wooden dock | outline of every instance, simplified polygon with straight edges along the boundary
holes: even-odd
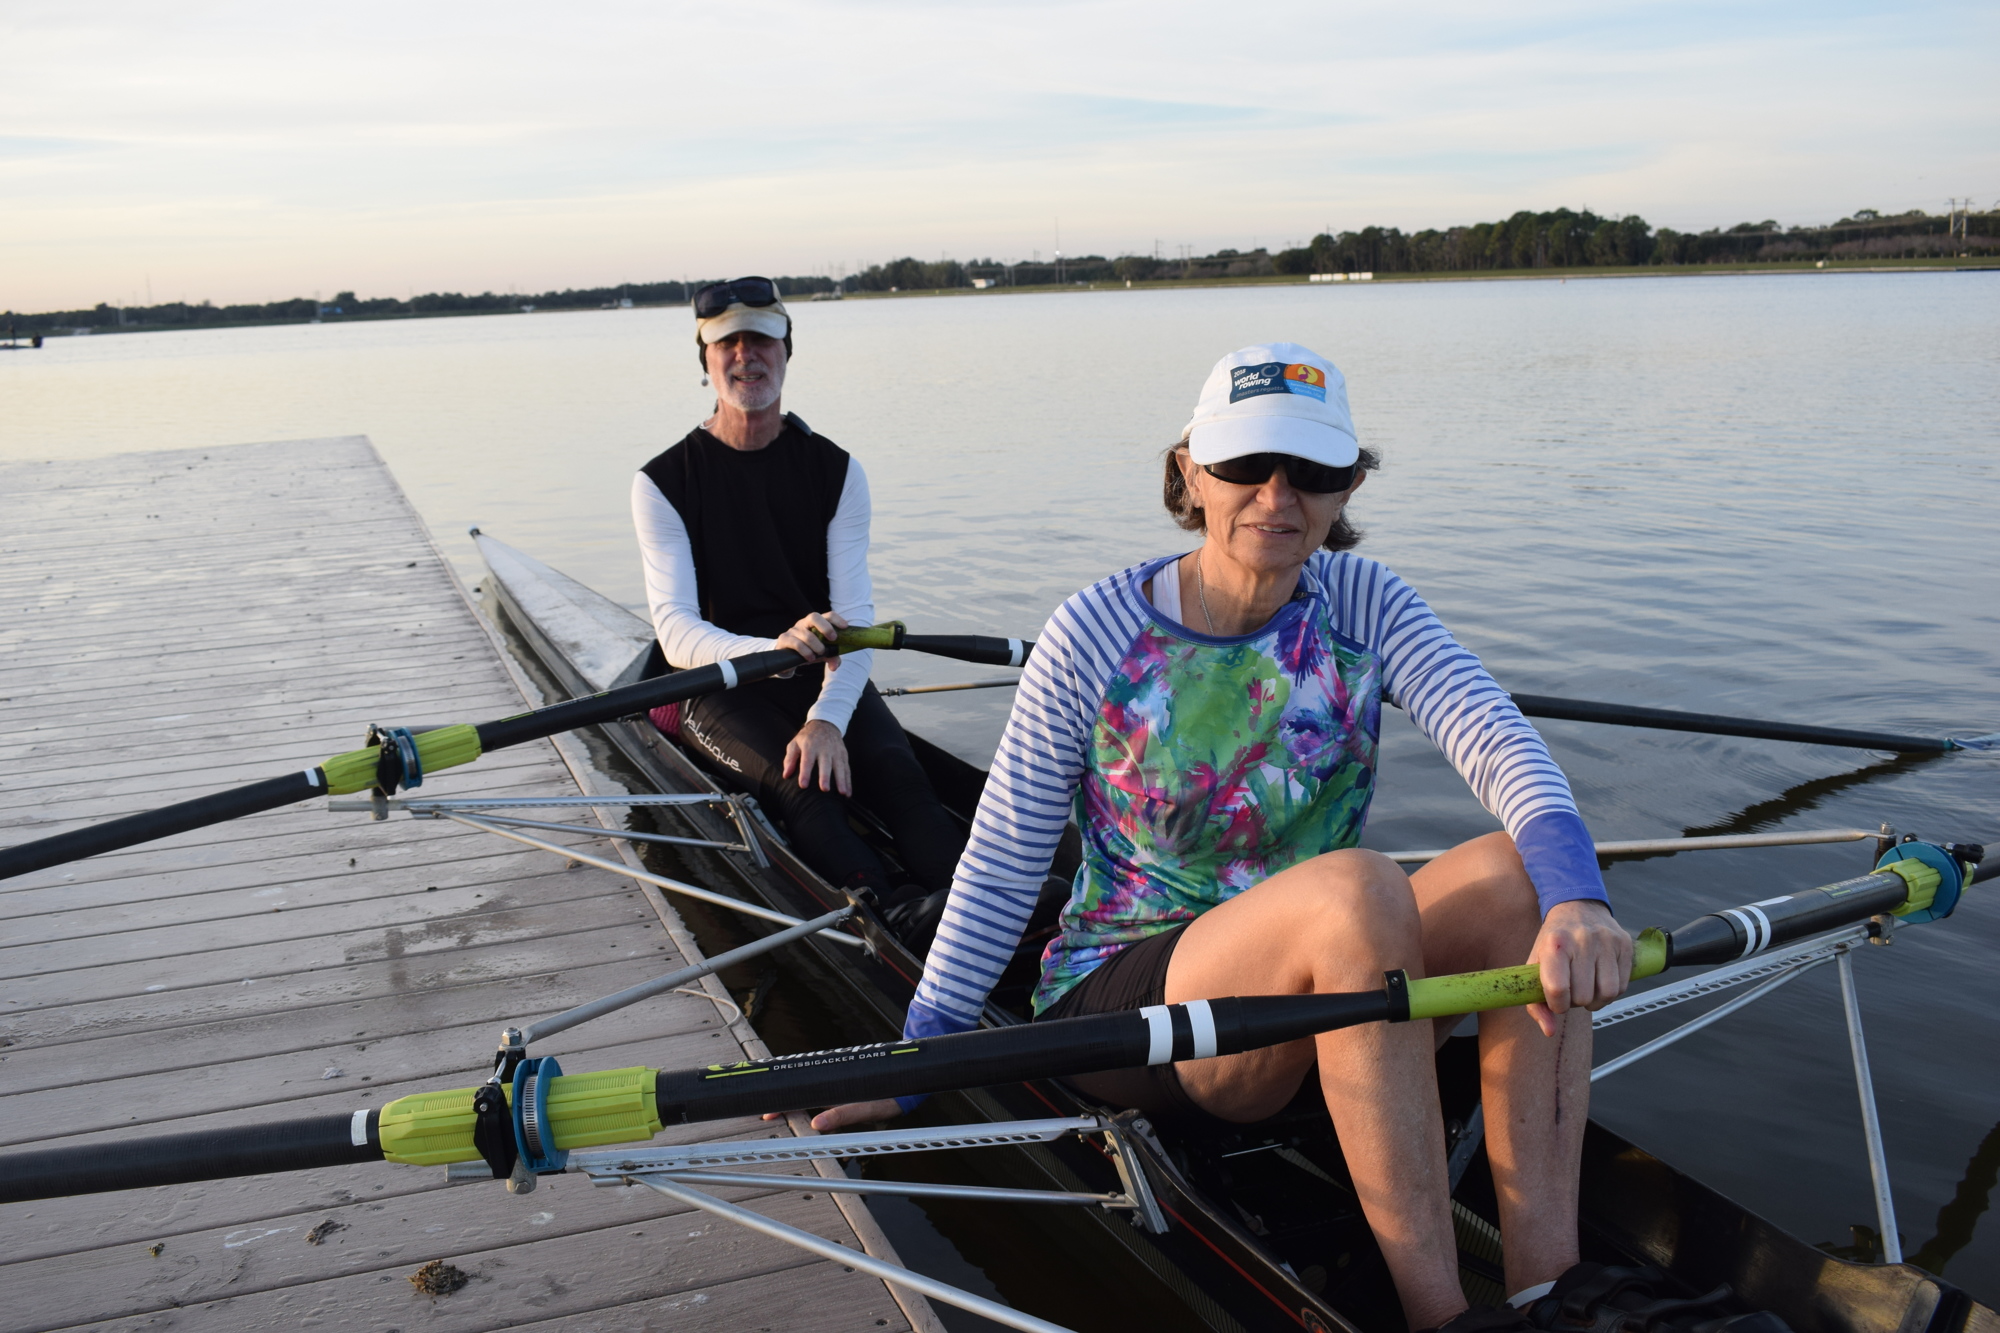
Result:
[[[0,883],[0,1153],[344,1111],[483,1079],[499,1029],[632,984],[700,956],[658,890],[444,822],[329,814],[321,800]],[[484,625],[370,443],[352,437],[0,467],[0,846],[300,768],[359,745],[366,722],[478,721],[542,702]],[[441,1169],[379,1164],[0,1206],[0,1326],[9,1329],[937,1329],[923,1299],[638,1189],[599,1189],[564,1175],[521,1197],[490,1183],[448,1188]],[[701,1064],[765,1052],[711,977],[704,995],[670,994],[540,1044],[574,1070]],[[426,780],[425,795],[553,795],[611,788],[570,740],[521,746]],[[729,1197],[796,1226],[893,1259],[862,1204],[812,1191],[808,1180]],[[754,1120],[670,1129],[661,1143],[786,1133]],[[451,1295],[422,1295],[407,1278],[429,1260],[445,1260],[471,1280]]]

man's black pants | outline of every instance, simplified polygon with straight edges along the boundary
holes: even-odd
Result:
[[[782,819],[795,849],[807,864],[837,887],[871,890],[883,905],[904,898],[905,878],[894,881],[878,856],[850,826],[844,797],[782,777],[785,747],[802,726],[821,689],[821,669],[806,668],[789,679],[773,679],[701,697],[684,707],[681,738],[711,763],[738,777],[770,814]],[[967,835],[941,805],[897,720],[872,684],[866,686],[845,733],[855,800],[889,829],[910,881],[925,893],[948,888]]]

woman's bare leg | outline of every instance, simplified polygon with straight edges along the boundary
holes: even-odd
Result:
[[[1385,1255],[1411,1328],[1438,1327],[1467,1306],[1458,1281],[1430,1024],[1369,1024],[1274,1048],[1177,1065],[1183,1085],[1198,1105],[1228,1120],[1255,1121],[1282,1110],[1317,1056],[1321,1086],[1366,1216]],[[1393,863],[1375,853],[1348,851],[1325,855],[1279,874],[1193,921],[1173,953],[1164,993],[1169,1002],[1242,994],[1305,993],[1376,990],[1390,968],[1424,976],[1423,931],[1409,880]]]
[[[1378,989],[1384,971],[1404,967],[1413,977],[1518,964],[1528,958],[1541,922],[1534,889],[1505,833],[1467,842],[1408,877],[1387,859],[1364,851],[1332,852],[1277,875],[1190,923],[1169,964],[1165,997],[1169,1002],[1241,994],[1314,993]],[[1255,1121],[1282,1110],[1317,1057],[1324,1095],[1366,1215],[1384,1253],[1412,1328],[1437,1327],[1466,1306],[1458,1280],[1433,1053],[1455,1019],[1432,1026],[1371,1024],[1261,1051],[1177,1065],[1183,1085],[1199,1106],[1228,1120]],[[1588,1014],[1572,1011],[1557,1038],[1547,1038],[1523,1010],[1508,1010],[1482,1016],[1480,1047],[1489,1154],[1499,1194],[1509,1292],[1552,1279],[1577,1260],[1576,1193],[1591,1051]]]
[[[1546,1036],[1524,1009],[1488,1011],[1479,1020],[1480,1063],[1487,1150],[1498,1197],[1509,1294],[1555,1278],[1578,1260],[1577,1209],[1581,1147],[1587,1117],[1592,1044],[1590,1014],[1577,1008],[1564,1015],[1556,1038]],[[1502,833],[1464,843],[1410,876],[1424,924],[1424,960],[1433,975],[1517,964],[1529,957],[1541,920],[1533,889],[1511,840]]]

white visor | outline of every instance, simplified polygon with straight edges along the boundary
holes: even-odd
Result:
[[[698,332],[703,344],[712,344],[739,332],[754,332],[776,339],[783,339],[790,330],[789,316],[781,302],[767,307],[753,307],[740,304],[731,305],[720,314],[705,320],[698,320]]]

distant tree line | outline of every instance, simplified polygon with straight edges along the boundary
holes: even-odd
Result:
[[[328,301],[301,298],[258,304],[214,305],[208,302],[116,307],[102,302],[93,309],[27,314],[0,312],[0,331],[10,327],[23,334],[73,329],[162,329],[266,323],[329,322],[536,310],[571,310],[688,303],[690,293],[711,279],[628,284],[607,287],[553,291],[533,295],[443,292],[414,295],[405,300],[391,297],[360,298],[352,291],[342,291]],[[834,280],[816,277],[786,277],[775,280],[785,297],[832,291]]]
[[[1694,233],[1651,227],[1642,217],[1605,218],[1586,210],[1560,209],[1545,213],[1519,212],[1503,221],[1408,233],[1380,227],[1316,236],[1310,246],[1282,251],[1271,257],[1274,273],[1352,272],[1403,273],[1797,261],[1860,258],[1915,258],[2000,251],[2000,211],[1962,216],[1968,235],[1948,235],[1949,217],[1914,211],[1889,218],[1865,209],[1830,226],[1782,228],[1771,220]]]
[[[775,279],[785,297],[874,292],[942,291],[983,286],[1040,286],[1335,273],[1430,273],[1936,257],[2000,254],[2000,211],[1958,215],[1956,234],[1948,217],[1915,210],[1890,217],[1866,208],[1829,226],[1783,228],[1770,220],[1693,233],[1653,227],[1637,215],[1609,219],[1586,210],[1518,211],[1503,221],[1412,232],[1377,226],[1315,236],[1309,245],[1276,251],[1223,249],[1202,257],[1084,255],[1020,262],[896,259],[844,277],[786,276]],[[298,298],[261,304],[172,303],[24,314],[0,312],[0,328],[23,334],[120,328],[160,329],[319,320],[327,322],[534,310],[572,310],[686,303],[706,279],[552,291],[534,295],[448,292],[365,299],[345,290],[327,302]]]

